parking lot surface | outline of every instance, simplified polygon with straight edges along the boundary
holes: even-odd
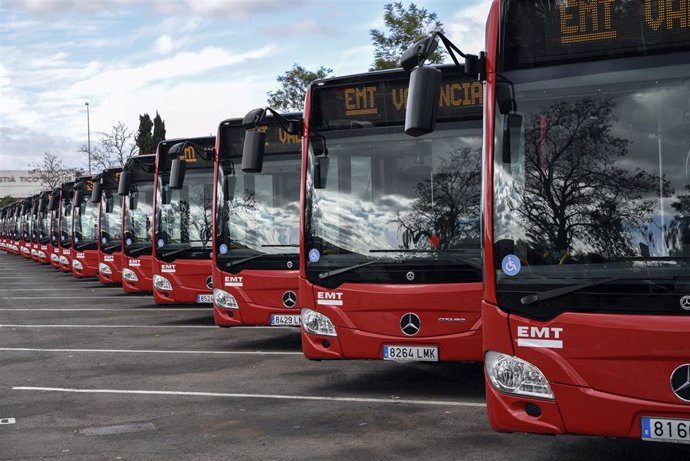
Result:
[[[487,422],[481,364],[456,363],[406,364],[372,361],[308,361],[301,355],[299,330],[287,328],[215,328],[209,306],[156,306],[151,296],[124,295],[120,287],[104,287],[96,279],[80,280],[18,256],[0,254],[0,459],[217,459],[394,460],[402,459],[523,460],[690,460],[690,446],[590,437],[493,433]]]

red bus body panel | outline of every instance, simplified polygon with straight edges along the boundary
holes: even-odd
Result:
[[[201,294],[212,295],[212,288],[207,287],[207,281],[211,279],[212,265],[211,260],[192,260],[182,259],[167,263],[154,258],[152,261],[153,273],[160,275],[169,280],[174,290],[169,291],[153,290],[154,296],[154,300],[156,304],[169,304],[173,303],[188,304],[193,304],[197,303],[197,296]]]
[[[287,290],[298,294],[298,270],[244,270],[236,274],[224,272],[214,266],[213,275],[214,287],[222,289],[231,294],[237,301],[239,309],[227,309],[214,305],[214,319],[217,326],[256,325],[271,325],[271,314],[284,314],[300,315],[299,302],[292,308],[285,307],[282,301],[283,295]]]
[[[104,274],[99,269],[98,274],[99,281],[103,284],[117,284],[122,283],[122,252],[119,251],[108,254],[100,250],[98,252],[98,260],[99,264],[106,264],[110,269],[112,274]]]
[[[129,293],[153,292],[152,277],[153,272],[152,265],[152,259],[151,255],[144,255],[136,257],[130,257],[122,253],[121,265],[121,269],[127,268],[135,273],[137,277],[138,281],[132,281],[124,279],[122,281],[122,287],[124,292]]]
[[[96,277],[98,274],[98,265],[99,259],[98,250],[83,250],[81,251],[73,250],[73,260],[78,260],[84,268],[80,270],[72,266],[72,274],[75,278]]]

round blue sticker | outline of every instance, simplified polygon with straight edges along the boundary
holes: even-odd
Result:
[[[105,237],[102,238],[102,242],[104,245],[107,241],[107,238]]]
[[[132,244],[132,240],[131,238],[127,238],[125,242],[127,246],[131,245]]]
[[[228,252],[228,246],[225,244],[221,244],[219,247],[219,253],[224,255],[225,254]]]
[[[77,237],[74,238],[75,243],[78,242],[79,242],[79,238]]]
[[[308,254],[309,259],[311,262],[315,262],[319,261],[320,257],[320,253],[318,249],[314,248],[310,250]]]
[[[61,240],[65,240],[65,236],[63,234],[61,237]]]
[[[521,264],[519,259],[516,255],[510,254],[504,257],[502,261],[502,269],[505,274],[509,276],[514,276],[520,272]]]
[[[157,242],[158,247],[161,247],[165,245],[165,241],[163,239],[159,239]]]

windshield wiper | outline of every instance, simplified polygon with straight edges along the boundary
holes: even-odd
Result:
[[[261,253],[252,256],[232,261],[225,262],[225,267],[228,268],[238,265],[242,264],[249,261],[267,256],[278,256],[283,257],[300,256],[296,253],[280,253],[276,254],[266,253]]]
[[[118,248],[121,247],[121,243],[119,243],[117,244],[102,248],[103,251],[110,251]]]
[[[521,304],[527,305],[542,301],[553,299],[567,294],[605,284],[617,281],[639,280],[647,282],[651,285],[660,286],[649,279],[664,279],[662,280],[674,279],[674,275],[662,275],[656,276],[643,275],[639,276],[616,276],[600,279],[566,287],[553,289],[531,295],[525,296],[521,298]]]
[[[210,252],[210,249],[204,248],[200,248],[189,245],[185,247],[173,250],[168,251],[160,254],[160,257],[164,258],[187,251],[191,249],[194,249],[198,251],[205,251]]]
[[[329,271],[320,273],[318,276],[320,279],[324,279],[347,272],[363,267],[379,263],[393,263],[400,262],[400,260],[374,260],[366,262]]]
[[[149,249],[152,249],[152,245],[146,245],[129,251],[128,256],[131,256],[145,251]]]
[[[419,249],[370,249],[369,252],[372,253],[389,253],[393,252],[410,253],[423,253],[446,254],[451,254],[454,261],[460,262],[470,267],[481,270],[482,268],[481,262],[475,262],[471,260],[461,257],[455,255],[454,253],[457,251],[463,251],[461,250],[453,250],[449,249],[445,250]]]

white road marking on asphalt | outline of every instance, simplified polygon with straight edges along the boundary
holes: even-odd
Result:
[[[8,348],[0,347],[0,351],[13,352],[56,352],[79,353],[122,353],[147,354],[151,353],[158,354],[201,354],[224,355],[303,355],[303,352],[273,351],[220,351],[198,350],[138,350],[116,349],[69,349],[47,348]]]
[[[12,390],[75,393],[114,394],[166,395],[175,396],[190,396],[213,397],[266,399],[285,400],[327,401],[340,402],[363,403],[410,404],[445,406],[474,407],[486,407],[486,403],[472,402],[443,401],[429,400],[368,398],[321,396],[297,395],[263,394],[229,393],[178,391],[134,390],[100,389],[87,389],[21,386],[15,386]]]
[[[0,425],[2,425],[15,424],[16,422],[15,418],[0,418]]]

